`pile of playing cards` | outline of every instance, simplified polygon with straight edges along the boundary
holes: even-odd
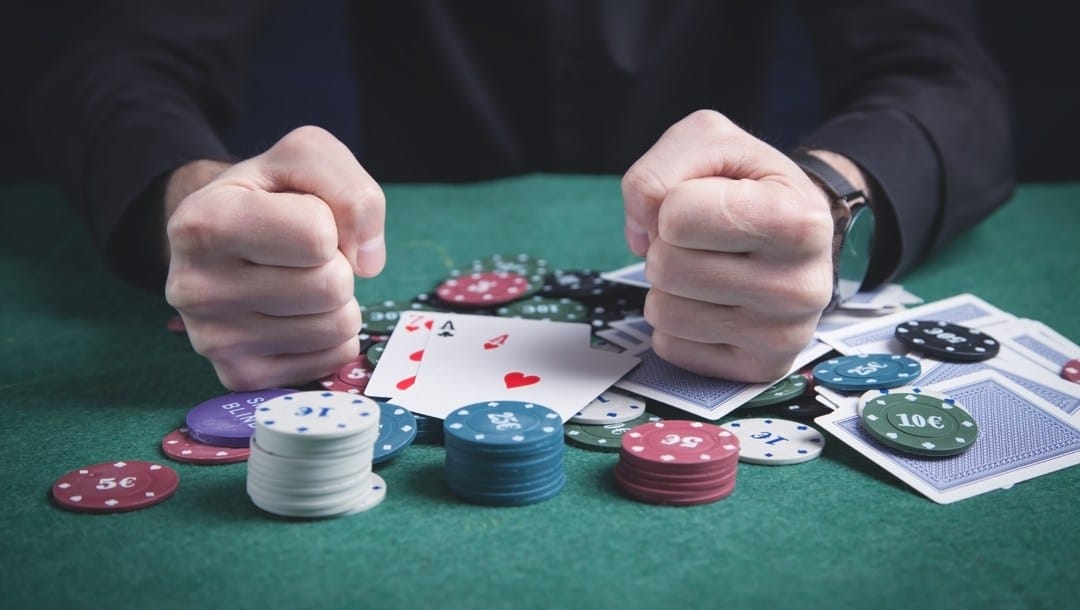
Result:
[[[590,347],[590,325],[584,324],[425,311],[406,311],[395,327],[364,392],[369,396],[388,398],[393,403],[420,414],[441,419],[463,405],[484,401],[507,400],[536,403],[555,410],[566,421],[612,385],[638,363],[637,357]]]

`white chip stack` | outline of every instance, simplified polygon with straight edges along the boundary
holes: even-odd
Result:
[[[290,394],[271,399],[255,409],[256,428],[250,443],[247,478],[247,492],[254,504],[264,511],[283,516],[309,518],[354,514],[377,506],[386,495],[386,483],[372,471],[373,446],[379,430],[380,408],[376,402],[364,396],[342,392],[310,391]]]

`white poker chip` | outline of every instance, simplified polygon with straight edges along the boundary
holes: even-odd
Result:
[[[748,418],[726,422],[720,426],[736,435],[740,440],[739,460],[744,462],[767,465],[788,465],[806,462],[817,458],[821,453],[825,444],[824,436],[815,428],[803,423],[774,418]]]
[[[570,423],[590,425],[601,425],[623,423],[641,416],[646,410],[646,404],[643,398],[612,388],[598,396],[570,419]]]
[[[308,437],[333,438],[358,434],[378,425],[381,412],[377,402],[364,396],[344,392],[324,391],[308,391],[288,394],[268,400],[255,409],[256,427],[280,434]]]

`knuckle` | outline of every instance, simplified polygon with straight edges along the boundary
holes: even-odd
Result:
[[[318,298],[331,308],[337,309],[354,299],[354,281],[351,267],[343,255],[337,255],[326,264],[319,268],[318,272],[320,276],[317,282],[316,294]]]
[[[621,181],[621,188],[624,198],[635,195],[646,200],[658,201],[663,199],[667,190],[663,181],[655,171],[646,162],[638,161],[627,170]]]
[[[332,332],[334,337],[344,340],[357,336],[361,328],[361,311],[359,305],[355,299],[353,300],[340,309],[334,317]]]
[[[304,250],[311,253],[315,259],[324,263],[331,261],[337,252],[338,244],[338,235],[334,217],[329,207],[322,205],[312,206],[312,212],[308,217],[307,222],[296,227],[294,237]]]
[[[696,132],[714,133],[712,132],[723,133],[729,129],[735,124],[725,115],[717,111],[709,109],[701,109],[693,112],[686,117],[683,122],[688,128]]]
[[[337,142],[336,138],[326,130],[320,127],[312,125],[304,125],[294,129],[281,138],[275,146],[281,152],[287,155],[302,155],[308,152],[316,150],[327,145],[330,141]]]

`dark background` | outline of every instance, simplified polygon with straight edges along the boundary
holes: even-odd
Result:
[[[976,3],[985,41],[1008,77],[1013,100],[1017,174],[1020,181],[1080,181],[1080,166],[1073,151],[1080,129],[1080,82],[1075,75],[1080,48],[1076,23],[1080,23],[1080,3],[1070,1],[1032,0],[1023,3],[994,0]],[[296,125],[309,123],[324,126],[357,151],[364,143],[356,141],[355,86],[351,78],[345,32],[340,17],[344,0],[290,0],[270,18],[256,48],[248,88],[247,109],[227,136],[232,151],[244,157],[262,150]],[[78,16],[37,5],[8,16],[0,26],[0,73],[3,83],[0,104],[0,180],[9,182],[39,179],[45,174],[28,152],[31,135],[23,127],[22,93],[35,74],[81,35]],[[798,108],[778,101],[813,97],[788,95],[787,91],[805,92],[814,85],[806,36],[789,7],[794,0],[787,0],[786,18],[778,22],[778,51],[771,76],[773,95],[762,136],[780,146],[817,119],[813,102]]]

